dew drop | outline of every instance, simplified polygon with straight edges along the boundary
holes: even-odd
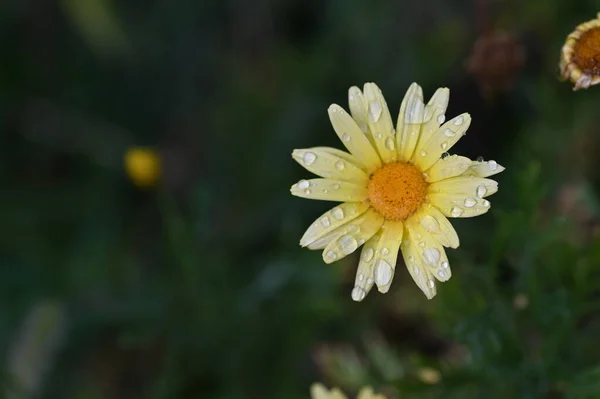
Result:
[[[326,216],[325,216],[321,218],[320,221],[323,226],[324,227],[326,228],[330,226],[331,224],[329,218]]]
[[[409,256],[408,259],[410,262],[414,262],[414,260],[415,260],[413,256]]]
[[[366,292],[361,288],[357,286],[355,286],[352,291],[351,296],[353,300],[358,302],[363,300],[365,298],[366,294]]]
[[[441,156],[441,159],[444,159],[448,157],[449,155],[449,153],[448,152],[444,152]]]
[[[340,208],[336,208],[332,210],[332,216],[337,220],[342,220],[344,217],[344,213],[342,209]]]
[[[362,254],[362,260],[366,262],[370,262],[374,255],[374,251],[372,248],[368,248],[364,250]]]
[[[476,188],[476,194],[479,198],[483,198],[487,192],[487,189],[483,183]]]
[[[435,286],[435,285],[434,281],[430,279],[429,281],[428,279],[428,284],[429,288],[434,288]]]
[[[441,145],[442,150],[446,150],[448,147],[448,143],[446,142],[442,142]]]
[[[380,105],[377,101],[371,101],[369,104],[369,113],[370,121],[373,122],[377,122],[379,119],[381,115],[382,111],[382,109]]]
[[[347,255],[355,251],[358,247],[358,243],[356,239],[352,236],[350,235],[344,235],[338,239],[338,243],[342,252],[343,253]]]
[[[379,287],[385,286],[390,283],[392,276],[392,270],[390,264],[386,261],[380,258],[376,263],[374,274],[374,279],[376,283]]]
[[[447,268],[449,267],[449,263],[446,261],[442,261],[441,264],[442,268]]]
[[[485,159],[481,156],[478,156],[476,159],[477,162],[483,162],[484,160]]]
[[[444,131],[444,135],[447,137],[451,137],[455,136],[455,132],[454,132],[450,129],[446,128]]]
[[[374,280],[372,279],[374,278],[368,278],[366,282],[367,287],[373,286],[372,285]]]
[[[350,94],[349,97],[349,101],[353,101],[354,99],[354,95]]]
[[[440,126],[443,122],[444,124],[445,119],[445,115],[444,114],[440,114],[439,116],[438,114],[437,121]]]
[[[363,238],[361,238],[358,240],[358,244],[360,245],[363,245],[365,241]]]
[[[419,247],[424,248],[425,246],[425,242],[421,241],[420,243],[419,241]]]
[[[435,218],[430,215],[426,215],[421,218],[421,224],[427,231],[435,233],[435,232],[439,232],[440,227],[438,222]]]
[[[426,248],[423,253],[423,257],[426,263],[427,263],[432,266],[436,266],[440,259],[440,251],[436,248]]]
[[[493,171],[497,170],[498,166],[497,162],[493,160],[489,160],[491,161],[488,161],[488,168],[492,171]]]
[[[379,132],[377,132],[375,136],[376,136],[377,139],[380,139],[384,136]]]
[[[358,281],[362,282],[364,280],[364,276],[363,274],[359,274],[358,277]]]
[[[454,125],[458,126],[462,124],[464,120],[465,119],[461,116],[458,116],[460,117],[455,118],[453,122]]]
[[[300,189],[305,189],[309,187],[310,185],[310,183],[306,180],[300,180],[297,184],[297,188]]]
[[[335,163],[335,165],[336,169],[341,171],[345,169],[345,165],[344,161],[340,160]]]
[[[465,207],[470,208],[476,205],[477,201],[474,198],[468,197],[464,200],[464,203]]]
[[[464,212],[464,211],[462,208],[458,207],[453,207],[451,210],[451,216],[453,217],[457,217],[461,216]]]
[[[486,200],[485,199],[482,203],[485,208],[488,208],[490,206],[490,202]]]
[[[441,279],[445,279],[447,278],[445,270],[440,270],[438,271],[438,275]]]
[[[306,189],[305,191],[304,189],[304,193],[305,195],[309,195],[311,194],[311,190],[310,189]]]
[[[313,152],[306,152],[303,157],[303,161],[305,165],[309,166],[309,165],[313,164],[317,157]]]
[[[321,190],[323,191],[323,193],[327,194],[328,192],[328,190],[326,189]]]
[[[347,133],[344,133],[342,136],[342,140],[347,142],[350,141],[351,138],[350,137]]]
[[[393,151],[395,148],[395,144],[394,140],[390,137],[388,137],[385,141],[385,145],[388,150]]]
[[[424,157],[425,155],[426,157],[427,153],[425,150],[421,150],[420,153],[420,155]]]
[[[388,248],[386,247],[385,247],[381,249],[381,255],[383,256],[387,256],[389,253],[390,252]]]
[[[331,260],[335,260],[337,258],[337,254],[336,253],[332,251],[328,251],[326,254],[327,258]]]
[[[332,187],[334,190],[338,190],[340,188],[339,184],[336,183],[332,185]]]

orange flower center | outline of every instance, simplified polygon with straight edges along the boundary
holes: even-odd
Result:
[[[371,177],[368,187],[368,194],[372,207],[388,220],[404,220],[415,212],[425,199],[428,185],[425,181],[422,172],[412,164],[401,162],[386,165],[375,171]]]
[[[595,27],[582,33],[578,41],[574,46],[573,61],[586,74],[600,75],[600,27]]]

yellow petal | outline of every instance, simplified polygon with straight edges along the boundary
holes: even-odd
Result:
[[[415,151],[419,152],[422,144],[426,142],[445,120],[445,114],[449,99],[449,89],[445,88],[438,88],[425,107],[423,123],[418,143]]]
[[[365,135],[370,135],[368,128],[367,109],[366,102],[363,94],[361,90],[356,86],[352,86],[348,92],[349,106],[352,118],[354,119],[361,130]]]
[[[344,109],[334,103],[328,110],[330,120],[335,131],[342,142],[352,155],[353,155],[366,167],[369,174],[381,166],[381,161],[376,151],[370,143],[368,139],[358,126],[354,120]]]
[[[323,251],[323,259],[325,263],[331,263],[340,259],[354,252],[361,245],[371,238],[379,229],[383,223],[383,217],[372,209],[369,210],[351,222],[341,227],[337,238],[327,244]]]
[[[488,177],[500,173],[506,169],[495,161],[491,160],[489,161],[471,161],[470,167],[462,174],[467,176]]]
[[[360,260],[355,279],[355,285],[352,291],[352,299],[356,301],[362,301],[375,283],[380,292],[384,293],[389,290],[393,277],[398,256],[398,252],[402,238],[404,227],[402,221],[386,221],[377,234],[372,237],[365,245],[362,251]]]
[[[406,224],[411,233],[412,240],[416,240],[417,252],[421,259],[421,263],[429,270],[430,274],[440,281],[444,282],[451,278],[451,272],[446,254],[443,246],[420,224],[418,219],[413,216],[406,220]]]
[[[424,204],[421,208],[414,216],[423,228],[432,235],[432,237],[442,245],[446,247],[457,248],[460,244],[458,235],[449,220],[434,206],[430,204]]]
[[[404,239],[401,245],[402,254],[408,271],[414,281],[426,296],[428,299],[432,299],[436,294],[436,286],[432,275],[428,268],[423,264],[422,259],[419,253],[419,248],[418,243],[415,237],[415,233],[405,226]]]
[[[445,123],[431,135],[431,137],[422,144],[418,152],[415,152],[412,159],[422,170],[427,170],[437,161],[443,153],[449,151],[456,142],[464,135],[471,123],[470,114],[464,113]]]
[[[474,196],[475,197],[465,197],[464,195],[440,193],[430,193],[428,196],[430,203],[439,209],[446,217],[461,218],[465,218],[478,216],[487,212],[491,205],[488,200]]]
[[[323,150],[319,148],[311,148],[309,149],[297,149],[293,151],[292,156],[297,162],[311,172],[324,178],[334,179],[362,184],[367,184],[368,178],[367,174],[353,163],[336,155],[329,151]]]
[[[484,198],[497,192],[498,188],[498,183],[492,179],[480,178],[472,176],[460,176],[443,180],[430,184],[428,188],[428,193],[441,193],[462,195],[466,199],[474,197]],[[476,202],[472,199],[466,202],[468,203],[474,203]]]
[[[412,83],[406,93],[401,105],[396,127],[397,133],[397,138],[398,156],[400,161],[407,161],[411,159],[418,141],[423,120],[424,114],[423,94],[422,89],[418,84]]]
[[[365,165],[359,160],[351,154],[345,151],[330,147],[313,147],[314,149],[324,151],[330,154],[338,157],[352,164],[362,170],[366,173],[367,169]]]
[[[330,201],[349,202],[360,202],[368,198],[368,194],[367,187],[363,184],[350,183],[339,180],[327,179],[313,179],[309,180],[301,180],[292,186],[290,190],[293,195],[304,198]]]
[[[335,236],[330,234],[336,231],[335,230],[364,213],[370,206],[368,202],[350,202],[340,204],[320,216],[307,230],[300,241],[300,245],[304,247],[319,241],[328,236],[330,237],[328,241],[317,245],[322,245],[321,250]]]
[[[395,162],[397,159],[395,132],[387,104],[379,87],[373,83],[366,83],[364,86],[364,99],[367,105],[367,119],[370,132],[381,160],[385,163]]]
[[[464,172],[471,166],[471,160],[465,157],[453,155],[438,160],[434,165],[425,172],[426,176],[426,181],[430,183],[453,177],[461,175]]]

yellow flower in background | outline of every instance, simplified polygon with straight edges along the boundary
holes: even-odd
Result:
[[[591,86],[600,83],[600,13],[598,13],[597,18],[578,25],[572,33],[568,35],[567,39],[562,48],[559,66],[560,66],[562,76],[575,84],[573,90],[586,89]]]
[[[156,185],[160,177],[161,171],[161,162],[160,157],[157,151],[151,148],[134,147],[127,150],[124,161],[127,174],[134,184],[140,187],[150,187]]]
[[[311,399],[348,399],[338,388],[334,388],[330,391],[325,387],[321,384],[316,383],[311,386]],[[386,399],[385,395],[378,394],[374,394],[373,389],[369,387],[362,388],[357,397],[357,399]]]
[[[444,247],[458,248],[459,239],[447,217],[473,217],[488,212],[491,203],[484,198],[497,191],[497,183],[487,177],[503,171],[503,167],[493,161],[473,161],[458,155],[442,157],[466,132],[471,122],[469,114],[462,114],[444,123],[449,94],[448,88],[439,88],[428,103],[424,105],[422,88],[413,82],[402,101],[395,129],[387,105],[379,88],[373,83],[366,83],[363,91],[356,87],[349,88],[350,115],[338,105],[332,104],[328,110],[334,130],[350,153],[327,147],[294,150],[292,156],[302,167],[323,178],[299,181],[290,188],[292,194],[303,198],[343,202],[318,218],[308,229],[300,241],[301,246],[322,250],[324,263],[331,263],[352,253],[364,244],[351,297],[356,301],[362,301],[375,283],[382,294],[389,291],[400,249],[413,280],[430,300],[436,295],[435,279],[443,282],[451,278],[451,273]]]

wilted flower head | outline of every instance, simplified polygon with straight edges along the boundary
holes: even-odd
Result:
[[[569,80],[575,84],[573,90],[586,89],[591,86],[600,83],[600,14],[599,12],[597,18],[578,25],[575,30],[569,34],[565,43],[562,48],[559,66],[563,77]]]

